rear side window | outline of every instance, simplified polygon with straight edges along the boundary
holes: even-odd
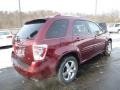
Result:
[[[68,24],[68,20],[58,20],[54,21],[54,22],[48,30],[47,35],[46,33],[46,38],[55,38],[64,37],[66,33]]]
[[[36,37],[36,35],[41,28],[42,26],[45,22],[46,21],[40,21],[42,22],[38,21],[30,21],[32,22],[27,22],[21,29],[17,34],[16,36],[20,38],[21,39],[30,39],[34,37],[35,35]]]

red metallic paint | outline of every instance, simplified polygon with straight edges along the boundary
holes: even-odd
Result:
[[[105,48],[105,46],[106,40],[107,42],[105,35],[104,37],[101,35],[97,37],[93,36],[83,36],[85,37],[72,36],[72,24],[74,20],[78,19],[80,19],[75,17],[71,17],[57,16],[59,17],[55,17],[48,20],[44,25],[37,35],[33,40],[29,40],[21,42],[14,42],[14,50],[18,47],[22,46],[25,47],[25,55],[23,58],[19,58],[13,50],[12,55],[13,65],[17,71],[21,74],[26,77],[40,79],[48,77],[56,74],[57,73],[56,69],[59,63],[60,63],[60,59],[65,55],[72,52],[76,52],[78,55],[80,59],[79,62],[83,62],[86,61],[99,53],[99,52],[97,53],[96,51],[101,51],[103,52]],[[50,39],[45,39],[46,33],[48,29],[55,20],[59,20],[60,19],[66,19],[70,22],[69,23],[65,37]],[[47,44],[48,46],[48,48],[44,61],[34,61],[33,57],[32,46],[32,45],[36,45],[38,44]],[[18,44],[20,43],[21,45]]]

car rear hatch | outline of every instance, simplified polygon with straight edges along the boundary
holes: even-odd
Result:
[[[14,54],[19,58],[20,58],[21,61],[26,64],[30,65],[33,60],[33,57],[32,46],[34,42],[34,40],[38,32],[39,32],[46,21],[46,19],[38,19],[36,20],[30,21],[25,23],[25,24],[21,29],[16,35],[13,40],[13,42]]]

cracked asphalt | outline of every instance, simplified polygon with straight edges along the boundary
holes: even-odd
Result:
[[[13,48],[9,47],[0,48],[0,86],[0,90],[120,90],[120,34],[111,34],[111,36],[113,39],[113,48],[111,56],[107,57],[102,55],[99,55],[95,57],[87,62],[81,65],[76,80],[71,83],[71,84],[64,86],[58,83],[56,77],[52,77],[48,79],[38,81],[34,82],[36,81],[26,79],[17,73],[12,66],[11,59],[10,60],[11,55],[10,54]]]

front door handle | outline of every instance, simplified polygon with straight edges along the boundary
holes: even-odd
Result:
[[[83,39],[85,38],[81,38],[77,37],[75,41],[85,40]]]

